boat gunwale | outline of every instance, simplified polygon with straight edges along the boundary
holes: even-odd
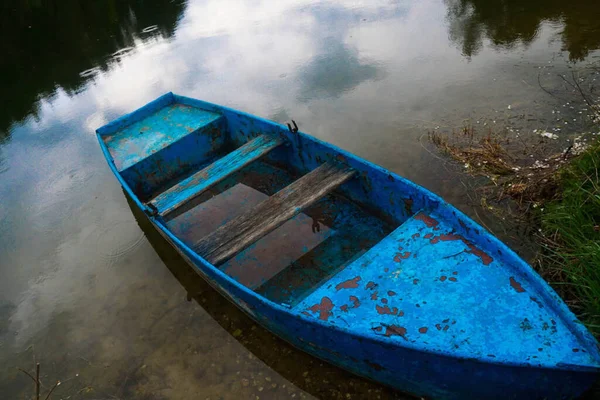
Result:
[[[559,363],[552,365],[534,364],[512,360],[490,359],[479,357],[471,357],[442,349],[427,348],[410,342],[390,341],[370,332],[354,330],[305,316],[260,295],[235,280],[200,256],[173,234],[160,218],[149,215],[150,221],[169,238],[171,243],[187,258],[186,251],[193,257],[192,262],[200,274],[206,274],[200,266],[207,268],[220,279],[266,306],[288,314],[309,324],[315,324],[324,329],[336,330],[357,337],[380,343],[386,346],[396,346],[419,352],[461,360],[474,361],[485,364],[513,367],[596,373],[600,373],[600,347],[593,336],[577,318],[551,286],[511,249],[483,227],[435,193],[397,174],[334,145],[299,131],[294,133],[304,139],[313,141],[354,162],[382,174],[391,176],[402,183],[438,203],[436,212],[446,217],[448,212],[452,213],[454,218],[462,220],[467,229],[482,230],[482,236],[489,240],[489,245],[500,249],[506,253],[504,257],[515,261],[509,266],[516,272],[527,278],[532,286],[544,300],[544,305],[551,309],[561,319],[565,326],[578,340],[587,352],[595,365],[591,363],[586,365],[565,363]],[[287,126],[238,110],[200,100],[174,94],[170,92],[162,96],[130,113],[126,114],[96,130],[97,137],[104,155],[112,171],[126,192],[142,211],[147,211],[147,207],[142,203],[125,181],[116,167],[102,136],[112,133],[108,129],[119,129],[147,115],[146,107],[156,107],[168,98],[173,103],[181,103],[221,114],[225,111],[262,122],[287,132]],[[227,294],[227,298],[239,306],[224,288],[221,292]]]

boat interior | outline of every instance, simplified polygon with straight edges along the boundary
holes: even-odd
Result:
[[[174,235],[216,267],[240,283],[271,301],[292,307],[349,263],[359,257],[399,226],[403,221],[383,212],[375,205],[359,204],[340,188],[352,181],[357,182],[357,172],[341,160],[309,160],[321,164],[314,168],[301,158],[312,156],[298,152],[280,132],[265,133],[248,129],[232,129],[229,118],[219,113],[179,103],[159,107],[144,118],[114,133],[101,135],[117,169],[134,193],[151,211],[157,215]],[[300,139],[291,127],[292,139]]]

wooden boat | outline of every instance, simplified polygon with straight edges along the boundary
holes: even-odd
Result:
[[[296,124],[285,126],[223,107],[169,93],[96,131],[107,162],[125,190],[156,227],[204,279],[263,326],[304,351],[360,375],[416,395],[443,399],[482,398],[574,398],[591,386],[600,373],[600,349],[596,341],[549,286],[510,249],[440,197],[395,174],[298,131]]]

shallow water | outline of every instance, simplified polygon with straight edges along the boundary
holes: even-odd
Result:
[[[464,189],[473,183],[438,157],[423,136],[430,130],[458,130],[468,121],[481,129],[510,127],[527,140],[537,140],[532,129],[560,129],[556,146],[566,145],[571,136],[591,129],[582,102],[575,99],[558,75],[592,68],[600,59],[600,3],[594,0],[508,1],[475,0],[360,2],[287,2],[128,0],[86,4],[73,0],[2,5],[0,78],[3,96],[0,118],[0,398],[28,398],[32,393],[31,380],[16,367],[32,370],[34,359],[41,362],[43,382],[48,389],[57,378],[65,382],[55,390],[56,398],[120,398],[161,399],[198,398],[404,398],[399,393],[351,375],[294,350],[255,325],[193,274],[138,214],[134,212],[104,160],[93,132],[96,128],[168,91],[219,103],[281,122],[296,119],[302,130],[392,170],[436,192],[494,230],[504,240],[527,256],[521,245],[523,233],[512,228],[511,222],[484,216]]]

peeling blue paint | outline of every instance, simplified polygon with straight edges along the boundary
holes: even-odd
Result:
[[[127,126],[123,129],[112,134],[106,134],[103,138],[118,170],[122,171],[174,143],[191,133],[221,118],[219,114],[204,111],[197,108],[178,104],[174,104],[163,108],[139,121]],[[203,148],[212,148],[204,144]]]
[[[265,327],[301,349],[351,371],[413,394],[447,399],[480,398],[569,398],[579,396],[600,374],[600,356],[598,344],[555,293],[524,261],[494,237],[439,197],[401,177],[300,132],[290,132],[283,126],[234,110],[168,93],[151,104],[98,130],[99,143],[116,177],[141,209],[146,209],[146,201],[178,184],[177,204],[199,190],[187,180],[197,171],[258,136],[284,139],[288,143],[243,164],[220,169],[208,193],[198,197],[199,203],[168,219],[153,214],[150,218],[160,232],[209,283]],[[190,244],[297,178],[327,161],[337,161],[353,167],[357,177],[340,186],[336,195],[324,199],[241,252],[218,269],[189,249]],[[192,130],[184,133],[178,124],[185,119]],[[133,136],[143,126],[150,127],[141,136]],[[162,123],[165,112],[172,125]],[[289,258],[272,256],[271,250]]]
[[[334,305],[326,321],[333,326],[345,326],[369,336],[378,337],[419,350],[470,358],[494,359],[498,362],[545,367],[554,367],[562,363],[570,363],[593,367],[598,364],[594,352],[580,351],[581,344],[560,314],[545,306],[538,291],[529,285],[528,279],[510,264],[473,250],[473,245],[435,214],[419,213],[405,223],[291,310],[300,314],[308,310],[311,317],[320,317],[311,308],[327,296]],[[403,334],[390,334],[390,326],[402,330]],[[349,305],[359,302],[359,308]]]

